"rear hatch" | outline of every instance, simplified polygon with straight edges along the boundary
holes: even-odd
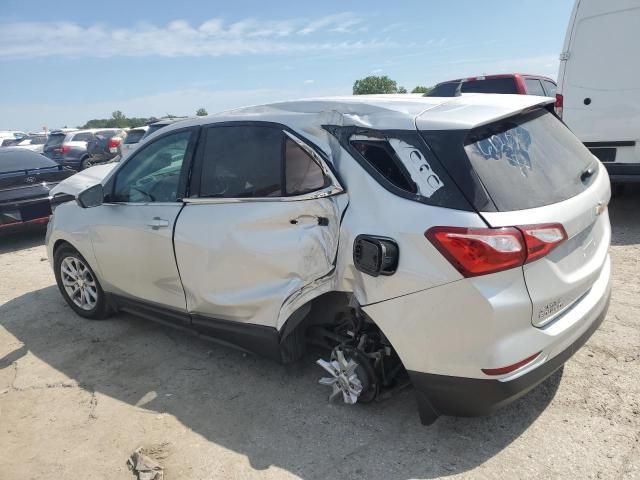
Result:
[[[45,156],[54,160],[59,160],[63,158],[62,147],[66,134],[61,133],[59,134],[51,134],[47,140],[43,148],[43,153]]]
[[[561,122],[544,108],[533,108],[471,129],[444,132],[444,137],[459,144],[463,148],[449,148],[450,153],[444,153],[445,142],[436,139],[438,132],[422,132],[426,139],[440,155],[450,157],[441,159],[470,201],[490,227],[537,226],[561,225],[568,237],[546,255],[523,266],[524,277],[532,303],[532,324],[541,327],[556,319],[575,305],[587,294],[605,265],[610,239],[610,226],[606,207],[610,197],[609,179],[603,166]]]

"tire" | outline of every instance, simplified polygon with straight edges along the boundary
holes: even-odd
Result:
[[[77,314],[85,318],[97,320],[107,318],[111,312],[104,292],[95,274],[87,262],[78,251],[69,245],[59,247],[54,256],[54,271],[57,285],[64,299]]]
[[[91,159],[92,158],[86,158],[81,161],[81,170],[85,170],[85,169],[89,168],[94,165]]]

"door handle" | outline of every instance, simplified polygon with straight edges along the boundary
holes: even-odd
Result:
[[[154,230],[158,230],[160,228],[165,228],[169,226],[169,221],[164,219],[162,219],[159,217],[155,217],[146,224]]]
[[[329,226],[329,220],[327,217],[311,215],[303,215],[289,221],[293,225],[307,225],[312,226],[316,225],[323,226]]]

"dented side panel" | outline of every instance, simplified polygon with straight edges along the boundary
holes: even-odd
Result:
[[[276,327],[282,310],[290,310],[287,306],[322,284],[320,280],[331,275],[334,270],[341,214],[346,205],[344,194],[330,197],[298,201],[278,201],[190,204],[186,205],[178,220],[174,237],[176,258],[186,295],[187,308],[190,313],[213,318]]]

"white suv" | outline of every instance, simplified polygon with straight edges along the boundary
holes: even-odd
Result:
[[[592,334],[606,315],[610,293],[610,227],[607,208],[611,190],[606,170],[552,113],[551,100],[533,96],[477,95],[443,98],[402,95],[306,100],[253,107],[177,123],[156,132],[102,180],[56,208],[47,233],[48,252],[61,293],[73,310],[86,318],[101,318],[120,310],[167,322],[284,363],[300,359],[309,343],[327,348],[319,363],[327,373],[321,382],[331,387],[331,396],[347,403],[365,402],[410,380],[416,389],[422,422],[431,423],[441,414],[482,415],[524,394],[561,366]]]

